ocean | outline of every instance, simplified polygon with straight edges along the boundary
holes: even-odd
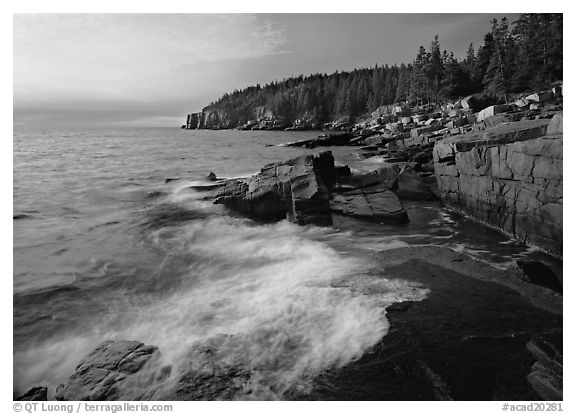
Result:
[[[344,147],[308,149],[285,147],[278,144],[316,136],[318,131],[301,132],[184,130],[173,128],[72,129],[14,129],[13,236],[14,396],[19,395],[36,385],[47,385],[51,397],[57,385],[71,375],[79,361],[104,339],[129,339],[160,347],[163,363],[176,368],[186,363],[192,349],[223,334],[242,338],[243,347],[229,350],[231,362],[241,353],[253,373],[251,395],[256,399],[281,399],[288,388],[306,390],[323,371],[342,368],[368,352],[389,330],[385,308],[394,302],[425,299],[430,291],[414,282],[373,276],[380,266],[377,252],[409,245],[440,245],[464,252],[499,267],[536,252],[435,202],[404,202],[411,222],[401,225],[374,224],[337,216],[333,227],[298,226],[286,221],[270,224],[257,223],[202,199],[205,195],[188,187],[208,183],[207,176],[212,171],[219,177],[240,177],[256,173],[268,162],[285,160],[306,153],[332,150],[338,164],[347,164],[356,172],[377,168],[380,160],[361,160],[351,155],[358,148]]]

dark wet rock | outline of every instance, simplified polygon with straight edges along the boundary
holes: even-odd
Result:
[[[47,401],[47,387],[42,386],[40,387],[35,387],[31,389],[23,395],[15,399],[15,400],[20,401]]]
[[[28,214],[16,214],[14,215],[13,216],[13,220],[19,220],[26,219],[34,217]]]
[[[534,357],[525,346],[535,335],[562,335],[562,305],[560,296],[544,288],[523,282],[513,275],[448,249],[430,246],[402,248],[380,252],[378,257],[383,266],[380,275],[390,281],[410,280],[431,291],[423,301],[395,304],[386,309],[390,327],[388,334],[377,344],[360,358],[344,367],[323,374],[314,380],[312,393],[308,394],[293,394],[291,399],[326,400],[536,400],[542,398],[551,399],[552,394],[538,394],[527,376],[533,372]],[[547,352],[546,361],[557,361],[553,352]],[[556,365],[556,372],[562,374],[561,366]],[[541,390],[549,387],[539,384]]]
[[[239,346],[231,335],[219,335],[205,343],[197,345],[190,351],[187,359],[188,363],[176,374],[177,378],[176,384],[162,396],[163,400],[187,401],[206,400],[226,400],[241,399],[245,395],[250,375],[249,370],[241,360],[231,360],[230,356],[238,353],[230,352],[229,348]]]
[[[319,146],[340,146],[349,145],[351,140],[357,136],[347,132],[342,133],[332,133],[322,136],[316,138],[301,140],[285,144],[283,145],[290,147],[296,147],[315,148]]]
[[[301,224],[331,225],[329,202],[330,195],[329,189],[333,187],[337,176],[334,167],[334,160],[331,152],[324,152],[317,156],[307,155],[283,162],[265,166],[259,174],[249,178],[229,181],[216,194],[214,202],[218,204],[223,204],[231,209],[261,220],[281,220],[287,217],[290,221]]]
[[[190,186],[187,188],[200,192],[207,192],[212,191],[218,189],[222,187],[226,184],[224,181],[216,183],[204,185],[198,185]]]
[[[56,400],[90,400],[94,401],[107,400],[115,400],[119,396],[122,382],[132,375],[138,372],[158,350],[155,346],[148,346],[136,341],[107,341],[103,342],[80,362],[72,376],[64,383],[57,387],[55,396]]]
[[[557,292],[562,293],[563,291],[563,287],[554,271],[545,264],[539,261],[531,260],[518,260],[517,263],[518,267],[522,270],[524,276],[527,281],[549,288]]]
[[[527,377],[528,381],[536,393],[544,400],[552,400],[559,401],[563,400],[563,347],[561,334],[544,334],[542,335],[536,335],[527,343],[527,348],[536,359],[536,361]]]
[[[384,163],[381,167],[376,170],[371,171],[367,173],[339,177],[336,183],[335,191],[338,192],[364,188],[382,183],[388,188],[394,191],[397,187],[397,179],[402,169],[402,164]]]
[[[410,168],[406,168],[397,176],[397,189],[394,191],[400,200],[421,201],[429,201],[436,200],[437,198],[427,181],[416,171]],[[436,181],[434,177],[432,181]]]
[[[432,400],[443,401],[452,401],[453,399],[451,395],[452,392],[450,388],[440,376],[431,369],[428,365],[421,361],[416,361],[413,365],[411,374],[418,380],[424,384],[424,390],[425,394],[430,395]]]
[[[350,190],[360,189],[386,182],[385,178],[381,177],[378,170],[375,170],[370,172],[362,174],[358,174],[342,177],[338,181],[336,187],[336,191],[339,192],[352,191]],[[397,176],[397,174],[389,178],[391,179],[389,180],[387,187],[390,188],[393,186]]]
[[[330,204],[332,212],[343,215],[377,222],[392,223],[404,223],[408,221],[408,216],[398,197],[383,183],[373,185],[351,190],[344,191],[334,194]]]
[[[331,225],[332,221],[331,213],[339,214],[377,221],[392,222],[405,222],[408,218],[405,210],[395,194],[389,191],[394,185],[400,167],[393,164],[367,174],[359,175],[349,175],[349,168],[344,171],[335,167],[332,152],[322,152],[318,156],[308,155],[281,163],[267,165],[255,176],[245,179],[227,181],[214,197],[214,202],[228,207],[254,218],[273,221],[287,218],[291,221],[300,224]]]
[[[181,178],[168,178],[166,179],[165,180],[165,184],[176,181],[179,181],[183,179]]]
[[[547,135],[549,120],[535,120],[503,124],[483,131],[445,138],[434,145],[434,167],[442,200],[489,224],[501,229],[523,242],[533,244],[557,256],[562,256],[563,214],[563,143],[562,134]],[[557,132],[559,127],[552,127],[551,132]]]
[[[336,173],[338,176],[339,177],[346,177],[352,175],[350,168],[346,165],[338,165],[340,166],[335,166]]]

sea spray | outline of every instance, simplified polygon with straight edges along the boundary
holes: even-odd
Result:
[[[64,366],[69,376],[82,355],[75,348],[85,353],[105,339],[122,339],[137,340],[160,347],[161,358],[150,367],[159,370],[169,366],[171,375],[160,383],[151,383],[146,398],[160,398],[170,392],[179,374],[189,366],[194,349],[225,335],[229,339],[218,349],[219,357],[242,366],[250,375],[243,392],[233,398],[277,399],[294,386],[305,389],[316,375],[328,369],[341,367],[360,357],[387,333],[386,306],[401,300],[422,300],[428,291],[408,282],[387,280],[370,274],[376,263],[348,255],[341,255],[323,240],[336,230],[313,227],[301,227],[285,222],[269,225],[257,225],[248,220],[225,217],[214,217],[175,226],[163,227],[150,233],[149,240],[166,257],[156,271],[167,288],[151,291],[150,295],[111,303],[107,314],[83,333],[61,338],[57,343],[47,343],[17,358],[23,375],[48,380],[55,374],[61,382]],[[141,383],[137,389],[125,388],[125,398],[142,398]]]

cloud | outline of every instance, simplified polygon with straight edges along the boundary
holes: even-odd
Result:
[[[14,15],[14,98],[20,102],[66,98],[89,94],[99,99],[121,98],[128,94],[134,94],[146,89],[152,83],[182,66],[199,64],[203,62],[222,62],[236,59],[253,58],[281,53],[280,47],[285,43],[283,28],[257,15],[143,14],[132,15],[104,14],[45,14],[41,15]]]

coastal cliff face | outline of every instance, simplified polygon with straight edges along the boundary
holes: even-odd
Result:
[[[232,128],[234,124],[229,113],[223,110],[219,110],[206,108],[202,112],[192,113],[187,115],[187,119],[185,129],[225,129]]]
[[[200,128],[211,129],[224,129],[231,128],[235,126],[230,114],[227,111],[216,109],[205,108],[201,113],[201,124]]]
[[[181,128],[188,129],[229,129],[236,128],[242,130],[296,130],[319,129],[320,125],[317,119],[313,114],[307,113],[303,113],[290,121],[288,121],[268,107],[264,106],[258,106],[252,110],[248,110],[244,113],[240,115],[234,112],[223,109],[211,107],[206,107],[200,112],[188,114],[186,124]]]
[[[509,233],[519,240],[539,247],[557,256],[562,257],[563,193],[563,150],[562,111],[550,121],[541,119],[500,125],[481,131],[450,137],[435,143],[433,152],[434,168],[442,200],[474,217]]]

